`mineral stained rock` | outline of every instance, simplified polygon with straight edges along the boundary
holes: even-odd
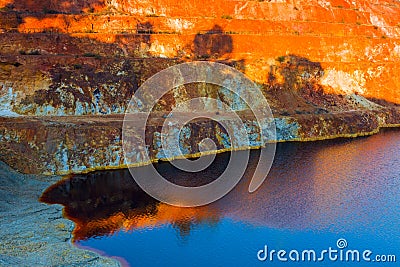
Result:
[[[84,172],[96,169],[124,167],[121,139],[122,118],[130,98],[147,79],[161,70],[180,63],[201,60],[219,62],[233,67],[242,72],[255,82],[267,99],[274,115],[277,128],[276,141],[302,141],[373,134],[381,127],[398,126],[400,122],[399,66],[400,48],[400,4],[395,1],[319,1],[315,0],[299,1],[179,1],[166,0],[152,1],[93,0],[68,2],[63,0],[41,1],[0,0],[0,159],[14,168],[27,173],[59,174]],[[198,83],[171,89],[154,108],[161,118],[180,103],[194,97],[210,97],[228,104],[237,100],[218,86]],[[219,128],[210,121],[193,121],[187,127],[193,134],[196,129],[210,129],[191,135],[192,141],[182,140],[182,149],[189,154],[197,153],[197,141],[212,135],[221,151],[229,149]],[[156,120],[148,125],[149,150],[153,161],[163,158],[158,141],[162,120]],[[249,127],[254,147],[259,147],[257,130]],[[223,110],[215,107],[207,110],[225,116]],[[146,163],[138,156],[137,165]],[[245,124],[252,125],[253,121],[249,118]]]

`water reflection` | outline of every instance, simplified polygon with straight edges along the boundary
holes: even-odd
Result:
[[[118,251],[123,245],[114,241],[121,239],[140,250],[139,255],[143,253],[143,263],[147,262],[145,244],[167,244],[165,255],[189,251],[187,257],[195,257],[201,248],[203,257],[211,257],[228,249],[235,251],[237,258],[218,258],[221,264],[241,263],[244,267],[254,259],[254,250],[267,239],[272,243],[297,246],[310,238],[315,246],[316,238],[322,242],[333,234],[345,235],[360,245],[369,244],[376,247],[390,246],[398,251],[400,247],[400,241],[396,237],[400,231],[400,209],[399,205],[400,187],[400,139],[399,130],[387,130],[378,135],[350,140],[346,139],[307,143],[289,143],[279,144],[273,166],[266,181],[255,193],[249,194],[247,190],[252,173],[257,163],[258,151],[251,151],[250,164],[242,181],[226,196],[213,204],[196,208],[179,208],[159,203],[140,190],[127,170],[97,172],[82,176],[70,177],[48,188],[40,200],[49,203],[59,203],[65,205],[65,214],[76,223],[75,240],[88,240],[87,245],[99,247],[110,255],[119,255],[129,260],[131,254]],[[177,183],[195,186],[210,182],[221,173],[229,160],[229,153],[218,155],[211,168],[195,175],[175,170],[169,163],[156,164],[157,169],[165,176]],[[189,240],[188,244],[173,246],[174,242],[169,235],[172,228],[181,240]],[[224,242],[224,245],[214,244],[204,247],[207,242]],[[99,241],[95,241],[92,237],[111,236]],[[226,239],[233,240],[229,245]]]
[[[76,223],[76,227],[74,231],[74,239],[77,241],[99,236],[112,234],[119,230],[123,230],[127,231],[140,228],[149,227],[156,227],[163,224],[170,224],[174,226],[182,237],[189,235],[191,228],[195,225],[201,223],[207,223],[214,224],[218,222],[219,214],[210,207],[186,208],[184,209],[164,204],[152,198],[139,188],[132,178],[128,170],[121,170],[117,171],[109,171],[95,172],[85,175],[79,175],[68,177],[47,189],[40,198],[41,201],[53,204],[58,203],[65,206],[64,214]],[[159,166],[160,172],[165,172],[165,165],[168,163],[164,163]],[[192,184],[198,185],[200,180],[193,180]]]

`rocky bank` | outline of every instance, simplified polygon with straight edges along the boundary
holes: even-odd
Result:
[[[108,258],[104,258],[93,252],[87,251],[74,247],[71,242],[74,225],[71,221],[62,217],[62,205],[49,205],[39,202],[38,200],[43,191],[52,184],[58,181],[61,177],[51,176],[44,176],[24,175],[14,171],[4,163],[0,162],[0,222],[2,229],[0,236],[0,266],[120,266],[119,262]]]

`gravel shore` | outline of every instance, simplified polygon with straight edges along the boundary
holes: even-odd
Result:
[[[74,226],[73,222],[62,217],[62,205],[49,205],[39,202],[38,199],[44,190],[53,183],[59,180],[60,176],[51,176],[23,175],[13,170],[4,163],[0,161],[0,223],[1,227],[0,238],[0,266],[121,266],[117,260],[103,257],[94,252],[81,249],[74,246],[71,241]]]

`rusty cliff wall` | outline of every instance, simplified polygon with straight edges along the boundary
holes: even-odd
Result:
[[[348,1],[342,0],[312,1],[244,1],[224,0],[203,2],[162,0],[154,1],[115,0],[66,1],[62,0],[40,1],[0,0],[0,159],[20,171],[35,173],[72,173],[104,168],[119,168],[124,166],[121,144],[121,129],[123,114],[131,97],[144,81],[159,71],[179,63],[197,60],[208,60],[227,64],[243,72],[259,86],[268,100],[275,117],[277,128],[277,141],[313,140],[343,136],[347,137],[376,133],[380,127],[395,126],[400,123],[398,86],[400,82],[400,4],[396,1]],[[161,117],[178,103],[194,96],[207,96],[222,99],[226,96],[220,88],[209,85],[194,84],[167,95],[157,107]],[[153,140],[159,133],[161,122],[152,124],[149,138]],[[158,143],[154,141],[152,147],[154,161],[160,158]],[[221,151],[229,149],[222,138],[216,140]],[[205,134],[217,136],[221,133],[214,127],[209,127],[210,132]],[[209,121],[199,121],[189,125],[193,129]],[[196,148],[187,145],[188,154],[196,153]],[[203,138],[200,133],[192,136],[194,140]]]

